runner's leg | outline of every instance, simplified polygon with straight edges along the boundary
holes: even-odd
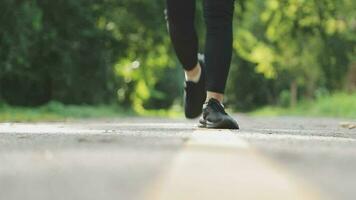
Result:
[[[166,0],[167,4],[167,17],[170,36],[177,56],[183,67],[187,71],[189,71],[196,67],[198,62],[197,56],[198,52],[198,39],[195,27],[195,0]]]
[[[232,33],[232,24],[234,8],[234,0],[204,0],[204,17],[206,25],[207,30],[206,35],[205,52],[205,56],[207,76],[207,90],[214,93],[223,94],[225,89],[227,79],[231,62],[232,50],[232,42],[233,38]]]

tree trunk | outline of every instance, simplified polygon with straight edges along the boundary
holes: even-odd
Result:
[[[297,88],[298,90],[297,86],[297,82],[294,80],[293,80],[290,85],[290,107],[295,107],[297,103],[297,91],[298,93]]]

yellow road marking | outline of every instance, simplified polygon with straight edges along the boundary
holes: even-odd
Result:
[[[182,150],[174,160],[171,167],[149,191],[149,195],[144,199],[153,200],[258,200],[311,200],[320,199],[318,193],[311,190],[309,186],[289,174],[281,168],[261,156],[249,146],[247,142],[243,140],[237,135],[230,131],[204,130],[197,130],[192,135]]]

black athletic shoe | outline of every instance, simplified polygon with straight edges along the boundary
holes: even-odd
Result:
[[[225,112],[225,110],[223,106],[218,100],[211,98],[208,102],[204,104],[203,112],[203,116],[199,121],[199,127],[209,128],[224,129],[239,129],[239,126],[235,120]]]
[[[197,83],[190,81],[186,81],[185,84],[184,104],[185,106],[185,114],[186,118],[190,118],[191,119],[199,117],[202,112],[202,107],[204,103],[206,98],[205,81],[205,67],[203,61],[199,61],[201,68],[201,75],[199,80]]]

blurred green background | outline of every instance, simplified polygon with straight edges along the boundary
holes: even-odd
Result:
[[[167,32],[164,14],[165,2],[161,0],[154,1],[140,0],[59,0],[55,1],[35,0],[0,0],[0,121],[56,120],[71,117],[105,117],[138,114],[179,115],[181,109],[184,77],[183,72],[174,54]],[[226,103],[231,110],[262,115],[308,115],[346,117],[356,118],[356,2],[351,0],[239,0],[235,4],[233,58],[226,94]],[[197,0],[197,24],[202,50],[205,32],[202,17],[201,0]]]

